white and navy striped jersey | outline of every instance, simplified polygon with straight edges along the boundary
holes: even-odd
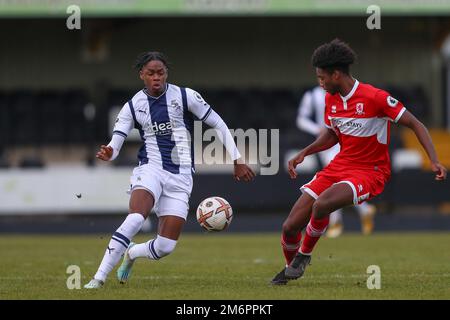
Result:
[[[190,174],[194,171],[193,142],[194,116],[203,121],[207,119],[213,110],[199,93],[189,88],[184,88],[171,84],[167,84],[165,92],[158,97],[152,97],[144,89],[135,94],[133,98],[126,103],[120,111],[115,124],[113,134],[119,135],[125,138],[134,127],[138,130],[144,143],[138,154],[139,164],[150,163],[174,174]]]

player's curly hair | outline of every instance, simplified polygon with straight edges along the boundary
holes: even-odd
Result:
[[[330,73],[337,69],[349,75],[349,66],[355,62],[357,57],[355,53],[348,44],[336,38],[330,42],[323,44],[316,49],[313,54],[311,60],[313,66],[316,67],[327,70]]]
[[[135,62],[134,67],[136,70],[141,71],[144,66],[149,62],[155,60],[161,61],[165,66],[168,70],[169,69],[169,65],[168,61],[165,56],[161,53],[156,51],[148,51],[150,52],[145,52],[140,54],[137,58]]]

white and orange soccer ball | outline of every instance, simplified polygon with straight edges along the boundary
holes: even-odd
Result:
[[[227,228],[231,222],[233,217],[233,213],[232,208],[228,201],[220,197],[215,196],[207,198],[200,203],[197,209],[196,213],[197,221],[202,227],[208,231],[221,231]]]

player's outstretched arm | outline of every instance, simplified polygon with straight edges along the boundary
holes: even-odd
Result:
[[[220,116],[216,112],[211,109],[207,117],[204,121],[206,124],[215,129],[219,139],[225,147],[227,151],[234,163],[234,176],[235,180],[240,181],[251,181],[255,176],[255,174],[251,168],[243,161],[232,136],[226,124]]]
[[[296,174],[295,168],[303,161],[306,156],[328,149],[335,145],[338,141],[337,137],[333,130],[326,128],[321,133],[317,139],[311,144],[303,149],[292,159],[288,163],[288,172],[291,178],[293,179],[297,177],[297,172]]]
[[[413,115],[409,111],[405,111],[401,117],[398,122],[399,123],[413,130],[416,136],[426,152],[431,162],[431,166],[432,170],[436,175],[434,180],[445,180],[447,176],[447,169],[439,163],[435,149],[428,131],[426,127]]]
[[[251,168],[243,161],[228,127],[221,117],[217,114],[201,96],[200,94],[188,88],[186,90],[187,94],[189,111],[210,127],[215,129],[219,139],[221,141],[234,163],[234,178],[238,181],[251,181],[255,176],[255,174]]]

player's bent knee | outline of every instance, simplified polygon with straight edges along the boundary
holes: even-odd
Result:
[[[144,189],[135,189],[132,193],[129,205],[129,211],[132,212],[139,213],[144,216],[145,219],[149,214],[154,204],[154,197],[148,190]]]
[[[284,234],[289,237],[294,236],[298,233],[298,230],[299,228],[293,224],[293,223],[289,221],[285,221],[283,224],[282,229],[283,234]]]
[[[298,232],[302,230],[306,225],[307,224],[303,225],[304,224],[299,225],[292,222],[293,221],[286,220],[283,224],[282,231],[285,236],[289,237],[293,237],[297,236]]]
[[[167,238],[158,235],[154,242],[154,249],[159,258],[161,258],[168,255],[174,251],[177,243],[177,242],[178,241]]]
[[[331,213],[330,203],[326,199],[322,199],[319,197],[314,203],[312,208],[313,216],[319,219],[323,218],[329,214],[330,213]]]

